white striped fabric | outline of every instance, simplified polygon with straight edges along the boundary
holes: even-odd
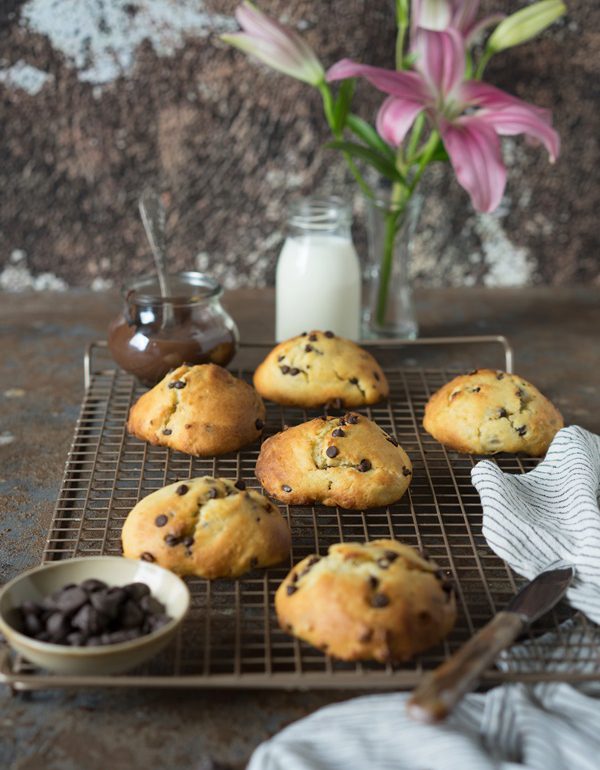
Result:
[[[518,770],[598,770],[600,766],[600,684],[581,685],[578,689],[564,683],[503,685],[487,693],[468,695],[443,726],[418,725],[405,714],[406,694],[367,696],[325,708],[289,727],[256,749],[247,770]],[[596,622],[600,621],[600,513],[597,502],[600,489],[600,438],[576,426],[559,431],[545,459],[534,471],[522,476],[505,475],[490,461],[480,462],[472,471],[473,482],[480,494],[484,511],[483,530],[490,547],[519,573],[530,578],[554,562],[563,561],[576,565],[577,577],[567,599]],[[586,648],[588,657],[578,661],[569,654],[569,664],[580,669],[589,665],[590,642],[585,640],[586,628],[570,621],[562,626],[560,636],[546,635],[535,643],[555,646],[555,662],[549,668],[563,669],[565,664],[564,644]],[[536,644],[525,643],[511,650],[511,671],[515,671],[515,652],[520,672],[529,670],[530,655],[537,656]]]
[[[573,426],[559,431],[549,449],[545,459],[531,472],[521,475],[504,474],[491,460],[479,462],[472,471],[472,481],[480,496],[483,509],[483,533],[491,549],[521,575],[531,578],[555,562],[564,561],[577,567],[575,579],[567,594],[569,602],[596,623],[600,623],[600,513],[598,496],[600,492],[600,438],[577,426]]]

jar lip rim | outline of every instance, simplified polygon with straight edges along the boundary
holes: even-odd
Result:
[[[315,195],[298,198],[290,202],[288,206],[288,222],[290,226],[303,227],[314,227],[318,229],[331,229],[341,224],[350,223],[352,215],[351,204],[341,196],[333,195]]]
[[[172,295],[164,297],[157,291],[150,293],[143,291],[149,286],[155,286],[158,290],[158,278],[156,273],[147,274],[137,277],[122,285],[121,290],[123,297],[127,300],[134,297],[136,302],[143,304],[159,302],[168,302],[179,306],[198,303],[221,296],[223,292],[223,288],[219,282],[210,275],[197,271],[184,271],[176,273],[169,273],[168,278],[173,279],[179,279],[181,283],[186,284],[190,291],[189,295]]]

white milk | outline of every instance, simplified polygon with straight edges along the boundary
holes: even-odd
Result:
[[[287,238],[278,261],[276,275],[276,338],[278,342],[311,330],[330,330],[338,335],[355,340],[360,338],[361,279],[359,260],[351,239],[337,235],[308,233]]]

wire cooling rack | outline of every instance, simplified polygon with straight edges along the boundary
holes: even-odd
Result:
[[[439,665],[510,599],[522,581],[488,548],[481,532],[481,509],[478,495],[470,482],[470,472],[477,458],[448,451],[421,429],[424,405],[431,394],[457,373],[451,369],[397,366],[402,348],[394,342],[373,345],[372,351],[383,363],[390,385],[390,399],[361,411],[398,439],[412,459],[414,474],[408,493],[395,505],[361,512],[322,507],[285,507],[292,534],[291,562],[266,570],[256,570],[236,580],[187,580],[192,595],[191,610],[175,642],[152,662],[125,675],[104,677],[50,675],[39,671],[5,649],[0,668],[0,679],[15,689],[74,686],[311,688],[398,689],[415,686],[423,672]],[[455,582],[458,611],[456,626],[444,643],[407,664],[343,663],[280,631],[273,608],[274,593],[292,565],[311,553],[326,553],[328,546],[339,541],[362,541],[391,537],[426,551]],[[204,459],[149,445],[127,434],[125,426],[129,409],[145,389],[111,362],[104,343],[94,343],[85,358],[86,391],[42,560],[49,562],[79,556],[121,554],[120,533],[128,512],[142,497],[177,480],[205,474],[244,479],[248,488],[261,489],[253,473],[260,446],[255,445],[234,454]],[[506,654],[501,670],[493,667],[484,675],[485,682],[600,678],[600,632],[581,619],[583,630],[575,646],[560,623],[573,612],[564,604],[544,618],[529,635],[533,650],[528,672],[522,671],[516,649]],[[298,424],[321,413],[267,404],[265,439],[288,425]],[[465,343],[500,342],[504,347],[503,369],[512,370],[512,352],[504,337],[421,340],[410,345],[444,344],[444,351]],[[504,472],[521,473],[533,468],[537,460],[504,454],[495,459]],[[555,644],[538,638],[542,632],[554,630],[566,648],[565,658],[555,661]],[[269,346],[257,346],[250,352],[258,364]],[[250,382],[253,366],[233,372]]]

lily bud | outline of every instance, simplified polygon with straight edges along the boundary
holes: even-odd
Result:
[[[529,40],[537,35],[566,13],[567,8],[561,0],[542,0],[524,8],[505,18],[495,29],[488,41],[487,48],[490,52],[495,53],[508,48],[513,47]]]
[[[265,15],[247,0],[236,9],[236,17],[244,32],[221,35],[221,39],[231,45],[260,60],[272,68],[297,79],[316,86],[324,81],[324,69],[314,52],[297,33]]]
[[[413,20],[413,29],[419,27],[431,30],[445,30],[450,24],[452,17],[452,8],[449,0],[413,0],[412,6]]]

